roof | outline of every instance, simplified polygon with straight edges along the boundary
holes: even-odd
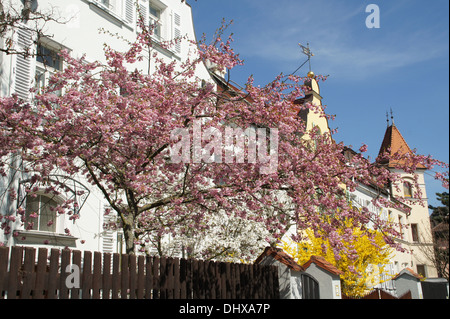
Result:
[[[423,277],[415,272],[410,268],[405,268],[393,278],[394,280],[398,278],[404,274],[408,274],[420,280],[424,279]]]
[[[344,274],[344,273],[329,262],[323,257],[319,256],[312,256],[308,262],[303,265],[303,267],[305,270],[309,267],[310,267],[312,263],[316,264],[316,266],[336,275],[340,275]]]
[[[379,151],[379,155],[381,155],[387,151],[389,152],[389,155],[392,155],[398,152],[398,153],[403,155],[406,154],[411,154],[413,153],[395,124],[393,124],[387,128],[385,134],[382,144]],[[389,160],[385,160],[380,163],[386,164],[391,168],[395,168],[397,164],[402,164],[402,161],[396,162]],[[419,164],[417,167],[420,168],[425,168],[424,166]]]
[[[255,264],[257,264],[261,263],[264,258],[265,257],[269,256],[273,258],[286,266],[290,269],[296,271],[304,271],[303,267],[296,263],[294,259],[289,255],[282,250],[282,249],[274,247],[266,247],[263,253],[255,260]]]
[[[280,248],[272,247],[266,247],[263,253],[255,260],[255,264],[258,264],[262,262],[264,258],[269,256],[273,258],[286,266],[290,269],[296,271],[304,271],[314,263],[318,267],[331,273],[331,274],[340,275],[345,274],[329,262],[324,258],[320,256],[311,256],[310,260],[302,266],[296,263],[294,259]]]

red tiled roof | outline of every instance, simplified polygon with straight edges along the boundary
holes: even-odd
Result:
[[[420,280],[424,279],[423,277],[415,272],[410,268],[406,268],[403,270],[392,279],[397,279],[399,277],[403,274],[407,272],[408,272],[414,277],[415,277]]]
[[[387,129],[381,146],[379,151],[379,155],[383,154],[384,152],[389,151],[389,154],[392,155],[398,152],[400,154],[405,154],[412,153],[412,151],[406,142],[402,135],[398,129],[395,125],[390,125]],[[392,161],[386,161],[382,164],[388,164],[388,167],[394,168],[396,163]],[[423,166],[418,164],[418,168],[426,168]],[[396,164],[402,164],[400,162]]]
[[[308,262],[303,265],[303,267],[305,270],[313,263],[314,263],[319,267],[331,273],[336,275],[340,275],[344,274],[344,273],[329,262],[323,257],[319,256],[312,256]]]
[[[255,260],[255,264],[257,264],[261,263],[265,256],[270,256],[281,263],[285,265],[290,269],[296,271],[304,271],[303,267],[302,267],[296,263],[294,259],[282,250],[283,249],[272,247],[266,247],[266,248],[262,254]]]

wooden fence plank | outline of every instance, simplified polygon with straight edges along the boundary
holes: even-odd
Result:
[[[31,299],[34,288],[35,280],[34,276],[35,262],[35,254],[36,250],[31,247],[25,247],[25,254],[24,258],[22,278],[22,287],[20,297],[22,299]]]
[[[153,274],[153,281],[152,298],[155,299],[160,299],[160,286],[161,288],[160,281],[160,261],[159,257],[154,257],[152,262]]]
[[[101,298],[102,278],[102,254],[99,252],[94,252],[93,274],[92,279],[92,299],[99,299]]]
[[[206,291],[206,298],[209,299],[215,299],[216,292],[214,266],[214,262],[212,261],[208,261],[206,265],[205,264],[207,280],[208,278],[207,285],[208,287]]]
[[[145,299],[152,299],[153,295],[153,268],[153,258],[149,256],[144,259],[146,259],[145,266]]]
[[[67,269],[70,264],[70,260],[71,252],[69,249],[63,249],[61,253],[61,266],[59,286],[59,298],[62,299],[68,299],[69,297],[69,290],[66,283],[67,276],[68,276]]]
[[[235,299],[240,299],[241,297],[241,284],[240,279],[239,264],[232,264],[233,274],[235,289]]]
[[[185,267],[186,275],[186,298],[189,299],[193,299],[194,290],[193,287],[193,261],[194,260],[190,259],[186,261],[186,269]]]
[[[226,263],[221,262],[219,266],[220,268],[220,272],[221,290],[221,294],[220,299],[225,299],[229,298],[227,295],[227,289],[226,270]]]
[[[119,297],[121,279],[120,264],[120,255],[114,252],[113,257],[113,264],[112,285],[112,299],[118,299]]]
[[[38,253],[38,262],[36,270],[36,280],[34,294],[34,298],[37,299],[41,299],[45,297],[46,291],[46,280],[47,260],[48,252],[46,248],[39,248]]]
[[[81,295],[82,299],[89,299],[91,298],[92,278],[92,252],[89,251],[85,251],[84,254],[83,265],[83,269],[81,287]]]
[[[50,299],[57,299],[58,297],[59,279],[59,264],[60,250],[58,249],[53,248],[52,250],[51,248],[50,259],[49,270],[48,274],[47,293],[47,298]]]
[[[4,299],[6,294],[7,288],[7,277],[8,273],[9,257],[9,248],[7,247],[0,247],[0,299]]]
[[[174,260],[174,281],[173,287],[174,293],[173,298],[176,299],[180,299],[180,294],[181,296],[180,289],[180,259],[176,258]]]
[[[220,268],[220,263],[218,262],[214,262],[214,267],[215,279],[216,285],[215,283],[216,288],[216,292],[215,295],[216,295],[215,299],[220,299],[221,297],[221,285]]]
[[[199,266],[199,262],[196,260],[192,260],[192,266],[191,264],[192,274],[192,283],[193,295],[193,299],[200,299],[200,281]]]
[[[199,299],[205,299],[206,282],[205,273],[205,263],[201,261],[197,261],[198,273],[198,285]]]
[[[20,282],[19,275],[21,271],[23,249],[20,247],[12,247],[11,252],[10,260],[10,264],[7,289],[8,291],[8,299],[18,299],[18,293]]]
[[[128,299],[129,285],[129,255],[123,254],[121,256],[121,299]]]
[[[145,282],[146,284],[145,277],[145,257],[143,256],[138,256],[137,264],[138,270],[136,280],[137,280],[136,293],[136,298],[139,299],[143,299],[145,295]]]
[[[137,268],[136,262],[137,260],[136,255],[129,255],[128,258],[129,279],[129,299],[136,299],[137,297],[136,291],[137,285]]]
[[[111,263],[112,256],[110,253],[107,253],[103,254],[103,266],[102,287],[102,299],[108,299],[112,298],[111,295],[112,286]]]
[[[80,272],[80,274],[79,274],[81,277],[82,263],[82,255],[81,251],[76,250],[72,252],[72,265],[76,267]],[[70,298],[73,299],[80,299],[81,285],[84,283],[80,282],[80,286],[78,287],[72,287],[70,290]]]
[[[175,266],[175,262],[174,258],[168,258],[167,261],[167,299],[173,299],[174,297],[174,278]]]
[[[160,273],[159,277],[160,285],[160,292],[159,290],[160,295],[160,299],[167,299],[167,281],[168,277],[167,260],[166,258],[161,258],[159,259],[160,269]]]
[[[187,299],[187,260],[185,259],[181,259],[179,269],[180,267],[180,275],[179,273],[180,279],[180,298],[183,299]]]

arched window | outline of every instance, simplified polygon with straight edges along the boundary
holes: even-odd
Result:
[[[48,196],[37,194],[39,195],[26,195],[26,224],[29,225],[25,228],[29,230],[34,230],[50,232],[56,232],[56,208],[58,204],[55,200]]]
[[[318,282],[313,278],[310,276],[306,274],[302,274],[301,276],[302,288],[302,299],[320,299],[319,286]]]
[[[404,197],[411,198],[412,196],[412,186],[410,182],[405,181],[403,184]]]

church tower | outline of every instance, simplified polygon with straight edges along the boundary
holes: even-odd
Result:
[[[413,270],[424,277],[437,277],[437,273],[431,259],[434,254],[431,228],[428,207],[426,188],[424,176],[426,170],[424,166],[419,165],[415,172],[418,177],[417,189],[414,182],[414,175],[398,169],[396,164],[402,164],[393,160],[385,160],[383,163],[390,171],[400,174],[402,178],[402,185],[390,185],[389,191],[392,196],[404,198],[408,200],[408,205],[411,209],[409,215],[407,215],[403,225],[399,225],[402,230],[402,238],[398,239],[405,247],[412,251],[410,265]],[[395,124],[392,117],[392,124],[388,125],[380,148],[379,155],[386,153],[392,155],[398,152],[403,155],[412,154],[412,151]],[[423,204],[420,203],[418,197],[419,191]],[[400,222],[395,219],[394,222]]]
[[[315,127],[319,128],[321,134],[330,132],[330,130],[327,118],[325,115],[322,103],[322,97],[320,94],[320,89],[317,81],[313,72],[311,70],[307,75],[307,79],[304,84],[306,88],[305,97],[296,100],[293,104],[299,105],[310,104],[318,107],[318,112],[311,111],[310,109],[306,108],[300,110],[298,115],[302,119],[306,126],[306,131],[310,131]]]

